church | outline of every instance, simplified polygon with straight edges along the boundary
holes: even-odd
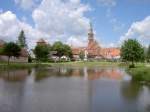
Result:
[[[92,26],[92,24],[90,24],[90,28],[88,34],[88,42],[86,47],[84,47],[72,48],[72,50],[73,56],[75,60],[79,60],[80,58],[80,56],[79,56],[82,51],[84,54],[84,59],[87,60],[99,60],[103,59],[110,60],[115,60],[120,58],[120,49],[118,48],[102,48],[96,40],[95,41],[93,29]]]

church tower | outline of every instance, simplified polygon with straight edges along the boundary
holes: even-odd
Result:
[[[94,42],[94,35],[93,30],[92,23],[90,23],[90,28],[88,34],[88,40],[89,44],[93,42]]]

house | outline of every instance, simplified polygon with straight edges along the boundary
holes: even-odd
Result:
[[[28,62],[28,52],[26,48],[22,48],[20,52],[20,56],[16,58],[17,57],[12,57],[10,58],[10,62]],[[0,53],[0,61],[8,61],[8,56],[4,55],[1,51]],[[4,46],[5,42],[2,40],[0,40],[0,48],[1,50]]]

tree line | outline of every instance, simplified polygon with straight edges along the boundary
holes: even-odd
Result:
[[[60,58],[65,55],[66,56],[71,59],[72,57],[72,52],[71,47],[66,44],[61,43],[63,42],[58,41],[56,42],[52,45],[48,44],[40,45],[37,44],[33,50],[34,56],[35,54],[36,61],[41,62],[45,62],[50,60],[50,56],[55,50],[55,55],[59,57]],[[25,34],[23,30],[21,30],[20,34],[19,32],[18,40],[15,42],[9,42],[5,43],[3,48],[1,49],[0,50],[0,54],[2,54],[8,56],[8,64],[9,64],[11,56],[12,57],[16,57],[16,58],[20,56],[21,50],[23,48],[29,49],[28,48],[28,44],[27,46],[26,38]],[[32,59],[29,53],[28,54],[28,61],[31,62],[32,60]]]
[[[61,43],[63,42],[58,41],[56,42],[52,45],[48,44],[40,44],[42,45],[38,44],[40,45],[37,44],[34,49],[34,51],[33,49],[36,59],[36,61],[41,62],[41,61],[44,62],[48,61],[52,61],[51,58],[52,55],[58,56],[60,62],[61,57],[64,56],[65,56],[71,59],[72,57],[72,52],[71,47],[66,44]]]

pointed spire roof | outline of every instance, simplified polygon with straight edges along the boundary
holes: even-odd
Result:
[[[90,23],[90,32],[94,33],[93,32],[93,26],[91,21]]]

